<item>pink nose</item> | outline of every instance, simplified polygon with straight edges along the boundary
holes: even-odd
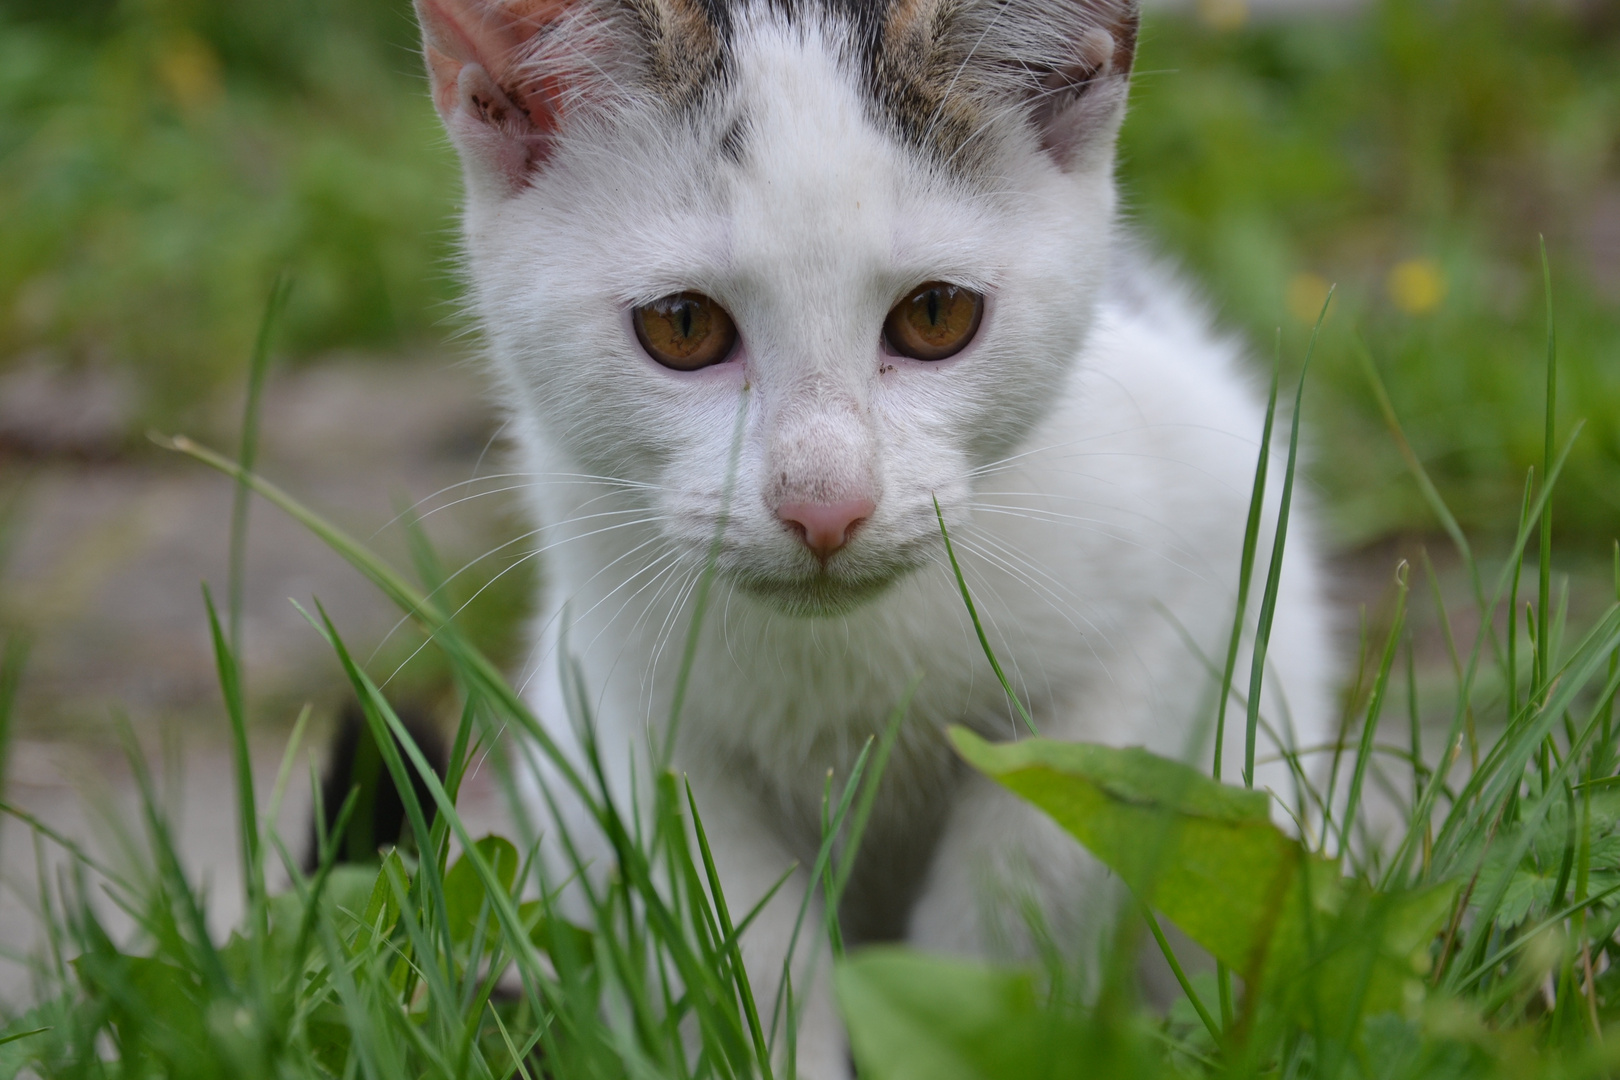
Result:
[[[803,541],[820,560],[824,561],[845,545],[854,529],[875,511],[875,502],[866,498],[854,498],[828,503],[791,502],[782,504],[778,509],[778,517],[799,533]]]

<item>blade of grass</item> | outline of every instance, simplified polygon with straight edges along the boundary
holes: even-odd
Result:
[[[1394,660],[1404,628],[1408,593],[1408,565],[1403,559],[1396,571],[1396,598],[1391,627],[1386,639],[1362,727],[1361,736],[1354,764],[1344,812],[1340,820],[1338,860],[1342,865],[1348,855],[1358,813],[1366,770],[1372,758],[1372,746],[1384,703]]]
[[[1243,779],[1246,787],[1254,787],[1254,762],[1263,677],[1279,588],[1291,508],[1292,493],[1296,473],[1304,388],[1319,335],[1334,293],[1331,287],[1316,320],[1302,365],[1295,395],[1288,450],[1267,576],[1253,644],[1246,722]]]
[[[1504,864],[1510,867],[1519,865],[1533,843],[1550,808],[1560,796],[1550,793],[1553,787],[1566,783],[1576,761],[1599,729],[1601,721],[1600,709],[1594,711],[1568,755],[1548,776],[1548,793],[1537,799],[1529,809],[1508,851]],[[1490,891],[1476,909],[1474,922],[1458,955],[1471,958],[1488,946],[1494,927],[1494,920],[1511,882],[1511,874],[1497,875]],[[1557,703],[1556,712],[1561,714],[1567,703],[1561,700],[1571,683],[1579,683],[1578,679],[1572,679],[1558,687],[1554,699]],[[1500,796],[1490,797],[1489,805],[1502,806],[1506,801]],[[1541,738],[1534,736],[1529,745],[1540,746]],[[1455,990],[1455,977],[1447,980],[1448,988]],[[1478,859],[1482,863],[1489,850],[1482,850]],[[1620,640],[1620,630],[1610,636]],[[1606,647],[1596,651],[1608,652]]]
[[[422,858],[418,861],[417,887],[426,889],[427,907],[437,923],[436,928],[448,943],[451,937],[441,875],[436,860],[430,856],[433,835],[404,758],[409,757],[418,777],[425,781],[430,777],[437,783],[437,775],[383,695],[358,667],[325,610],[317,603],[320,620],[319,627],[337,656],[359,700],[376,749],[380,753],[398,794]]]
[[[1545,692],[1545,681],[1550,673],[1549,650],[1551,635],[1549,631],[1549,608],[1551,567],[1552,503],[1550,498],[1543,502],[1540,519],[1539,567],[1537,609],[1537,663],[1544,684],[1536,688],[1537,692]],[[1547,320],[1545,415],[1544,428],[1544,474],[1550,478],[1554,451],[1556,398],[1557,355],[1551,277],[1544,236],[1541,240],[1541,257]]]
[[[403,523],[409,551],[428,597],[437,596],[447,582],[441,563],[414,508],[406,507],[397,514],[395,521]],[[467,764],[473,726],[477,716],[477,706],[481,699],[474,687],[462,685],[463,711],[454,735],[445,773],[445,786],[453,802],[457,797]],[[432,830],[432,841],[441,877],[447,868],[449,831],[447,822],[435,819]],[[460,668],[452,667],[459,683]]]
[[[1455,546],[1469,573],[1476,601],[1481,607],[1485,607],[1482,584],[1469,541],[1407,438],[1370,350],[1358,332],[1353,337],[1353,352],[1373,394],[1381,414],[1401,456],[1426,502]]]
[[[53,1030],[51,1026],[45,1026],[17,1032],[10,1033],[0,1037],[0,1046],[2,1046]]]
[[[280,764],[263,819],[273,835],[275,826],[295,761],[312,714],[312,706],[307,703],[301,709],[296,719]]]
[[[0,650],[0,799],[4,798],[16,703],[29,648],[28,640],[19,633],[6,638]]]
[[[496,1024],[504,1044],[510,1056],[514,1068],[523,1080],[532,1080],[524,1061],[533,1048],[539,1037],[538,1033],[532,1037],[521,1053],[514,1044],[508,1031],[497,1010],[491,1004],[488,1011]]]
[[[1221,677],[1216,716],[1212,771],[1213,778],[1221,781],[1227,711],[1243,634],[1244,622],[1257,550],[1259,529],[1263,515],[1267,476],[1279,389],[1281,358],[1281,332],[1279,328],[1275,347],[1274,360],[1244,535],[1237,596],[1231,632]]]
[[[1615,716],[1615,699],[1612,694],[1606,704],[1602,734],[1596,751],[1592,770],[1595,775],[1606,776],[1611,772],[1615,764],[1614,720]],[[1620,539],[1613,544],[1613,578],[1616,602],[1620,602]],[[1620,671],[1620,647],[1610,655],[1609,675],[1612,682],[1617,671]]]
[[[1421,717],[1418,696],[1414,635],[1408,630],[1405,650],[1406,666],[1407,698],[1412,786],[1410,810],[1414,815],[1421,801],[1423,785],[1426,770],[1423,763]],[[1411,818],[1408,823],[1408,830],[1428,829],[1428,823]],[[1424,842],[1424,858],[1426,863],[1431,844]]]
[[[217,671],[231,733],[241,855],[241,866],[246,907],[257,941],[268,935],[268,914],[260,831],[238,663],[233,650],[222,629],[210,591],[205,584],[202,590],[215,657]]]
[[[722,941],[726,946],[735,976],[739,983],[740,995],[757,1061],[767,1080],[772,1076],[770,1051],[754,1000],[740,946],[722,890],[718,872],[689,781],[684,786],[692,823],[708,882]]]
[[[1429,581],[1437,619],[1441,629],[1459,696],[1463,693],[1463,668],[1449,612],[1446,607],[1438,574],[1430,558],[1425,544],[1420,550],[1426,575]],[[1471,767],[1478,769],[1479,743],[1474,711],[1471,702],[1465,701],[1465,733],[1469,744]],[[1415,681],[1412,685],[1412,693],[1416,693]],[[1415,657],[1408,656],[1415,664]]]
[[[1519,931],[1514,938],[1454,982],[1453,988],[1459,992],[1468,989],[1513,956],[1531,945],[1542,932],[1560,925],[1573,916],[1585,911],[1620,892],[1620,884],[1615,884],[1584,899],[1573,902],[1558,911],[1551,913],[1539,923]]]
[[[251,472],[255,468],[259,435],[261,400],[269,364],[270,348],[275,328],[291,290],[292,279],[284,272],[279,274],[273,284],[262,315],[250,361],[247,393],[244,407],[240,445],[238,458],[244,471]],[[245,580],[245,565],[250,488],[239,479],[235,487],[231,518],[229,560],[228,607],[229,642],[233,653],[241,650],[241,625]]]
[[[158,883],[169,901],[179,905],[182,919],[191,936],[190,942],[177,941],[176,946],[188,952],[189,957],[211,994],[220,997],[230,996],[231,980],[209,933],[201,900],[187,879],[168,823],[160,813],[157,793],[144,757],[127,718],[117,716],[116,729],[125,750],[125,755],[137,785],[137,791],[153,851]]]
[[[1425,790],[1419,816],[1429,813],[1440,793],[1448,790],[1447,780],[1463,735],[1472,685],[1477,672],[1485,640],[1483,633],[1477,635],[1465,669],[1463,685],[1444,744],[1446,749],[1435,766]],[[1555,461],[1546,486],[1537,496],[1512,545],[1507,563],[1499,574],[1494,590],[1482,613],[1482,623],[1489,623],[1500,603],[1513,569],[1513,560],[1521,558],[1530,534],[1530,522],[1534,520],[1566,462],[1583,426],[1577,423]],[[1393,853],[1378,886],[1380,891],[1388,891],[1409,872],[1414,837],[1409,833],[1403,837]],[[1459,800],[1465,796],[1462,792],[1457,792]],[[1441,837],[1436,837],[1437,852]]]
[[[532,712],[486,657],[472,647],[438,607],[420,595],[404,578],[346,534],[306,507],[275,485],[182,435],[167,439],[155,437],[156,441],[250,486],[253,491],[300,522],[391,599],[401,610],[417,621],[461,671],[463,679],[486,700],[494,704],[538,746],[551,765],[587,807],[597,809],[594,792]]]
[[[888,761],[913,698],[923,678],[922,673],[913,676],[898,702],[892,710],[869,767],[854,809],[848,837],[841,853],[832,891],[827,899],[831,909],[836,910],[854,869],[868,823],[875,808],[879,787],[885,774]]]
[[[1038,730],[1021,700],[1014,691],[1004,673],[988,640],[954,551],[938,500],[935,496],[933,503],[951,569],[969,614],[982,649],[1008,700],[1014,707],[1031,735],[1038,736]]]
[[[806,891],[799,908],[784,957],[782,976],[773,1005],[770,1040],[774,1045],[778,1024],[782,1021],[786,990],[790,983],[791,968],[804,922],[813,903],[816,889],[829,865],[835,843],[857,794],[871,754],[875,740],[869,738],[851,769],[850,777],[845,784],[835,812],[830,817],[829,827],[824,827],[821,844],[808,874]],[[819,959],[819,953],[813,946],[808,961],[805,982],[813,985],[814,968]],[[790,1025],[796,1021],[790,1011],[786,1016]],[[824,918],[837,917],[835,912],[824,912]]]
[[[1516,715],[1519,709],[1518,662],[1518,597],[1523,564],[1522,551],[1512,562],[1512,575],[1508,593],[1507,616],[1507,650],[1506,673],[1508,710],[1508,717]],[[1528,527],[1530,519],[1529,512],[1534,486],[1535,470],[1533,465],[1527,472],[1521,506],[1519,529],[1522,534]]]
[[[92,855],[74,840],[54,828],[27,810],[10,803],[0,801],[0,812],[16,819],[28,827],[35,835],[49,840],[68,853],[74,860],[87,866],[124,893],[134,893],[136,888],[133,882],[111,866]],[[38,879],[43,883],[48,878],[42,877]]]
[[[1496,806],[1505,805],[1522,780],[1523,770],[1540,750],[1565,711],[1583,693],[1611,649],[1620,641],[1620,607],[1615,608],[1587,635],[1569,661],[1551,682],[1551,696],[1545,705],[1532,709],[1527,705],[1525,719],[1515,724],[1486,756],[1476,774],[1470,777],[1458,794],[1458,811],[1450,816],[1437,839],[1437,858],[1444,843],[1448,856],[1472,823],[1475,827],[1484,817],[1494,815]],[[1567,760],[1558,770],[1562,773],[1570,764]]]
[[[1332,745],[1332,757],[1328,773],[1327,791],[1322,803],[1323,818],[1320,851],[1325,855],[1329,839],[1334,833],[1334,806],[1343,757],[1354,717],[1360,705],[1369,656],[1370,642],[1366,605],[1361,603],[1358,607],[1358,627],[1356,656],[1353,669],[1355,676],[1350,692],[1346,695]]]
[[[693,602],[693,610],[672,697],[669,721],[659,762],[660,771],[667,770],[671,762],[682,712],[700,638],[701,629],[729,521],[730,508],[748,411],[749,390],[746,382],[739,396],[727,466],[714,533]]]
[[[1156,943],[1184,994],[1217,1046],[1224,1042],[1222,1030],[1203,1003],[1185,972],[1151,908],[1146,904],[1139,901],[1138,906]]]

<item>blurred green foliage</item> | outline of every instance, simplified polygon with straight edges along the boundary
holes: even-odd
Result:
[[[276,272],[286,267],[298,281],[281,340],[298,357],[336,348],[394,349],[438,334],[454,291],[447,267],[455,193],[454,163],[421,87],[408,4],[373,0],[10,0],[0,8],[0,218],[6,222],[6,242],[0,249],[0,363],[41,351],[58,363],[127,365],[142,393],[140,422],[181,422],[225,380],[239,381],[263,299]]]
[[[1589,421],[1560,489],[1559,526],[1605,545],[1620,512],[1620,8],[1603,0],[1374,0],[1345,13],[1244,20],[1241,0],[1209,0],[1194,12],[1149,14],[1121,156],[1127,206],[1157,249],[1185,262],[1226,326],[1247,335],[1264,355],[1279,325],[1295,357],[1330,281],[1339,287],[1310,395],[1315,466],[1338,536],[1354,543],[1433,525],[1395,451],[1355,362],[1358,337],[1372,353],[1422,456],[1465,526],[1497,530],[1516,519],[1524,471],[1541,457],[1541,354],[1545,331],[1537,237],[1545,233],[1553,265],[1562,363],[1560,426]],[[6,0],[0,18],[0,364],[40,353],[61,363],[125,365],[143,392],[140,425],[183,423],[223,385],[236,386],[265,290],[279,268],[298,277],[283,344],[297,358],[345,347],[388,352],[442,339],[452,314],[455,165],[423,92],[407,0]]]
[[[1408,433],[1465,527],[1498,532],[1516,522],[1525,471],[1541,459],[1545,314],[1537,237],[1545,233],[1553,270],[1561,375],[1560,439],[1578,417],[1588,422],[1559,489],[1558,521],[1605,548],[1620,519],[1620,4],[1525,0],[1375,0],[1345,15],[1278,18],[1219,29],[1193,19],[1152,18],[1145,28],[1121,160],[1129,207],[1159,249],[1185,260],[1227,324],[1248,334],[1263,354],[1282,326],[1286,356],[1299,356],[1330,282],[1339,286],[1308,395],[1316,453],[1312,475],[1325,486],[1337,536],[1355,542],[1434,524],[1404,470],[1354,358],[1358,336],[1375,357]],[[1233,18],[1242,10],[1210,5],[1206,12]]]

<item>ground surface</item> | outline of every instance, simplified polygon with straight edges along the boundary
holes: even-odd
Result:
[[[29,422],[75,438],[0,459],[0,483],[22,495],[14,513],[9,556],[0,572],[0,626],[20,627],[31,640],[4,797],[97,849],[120,858],[121,830],[138,845],[141,836],[134,783],[116,736],[116,717],[126,716],[169,794],[194,871],[212,880],[215,925],[227,928],[239,903],[227,735],[199,585],[207,581],[224,602],[232,486],[207,468],[156,447],[112,454],[100,447],[96,417],[64,422],[75,402],[110,399],[104,387],[67,384],[32,392],[29,417],[0,408],[17,446]],[[388,525],[398,507],[494,467],[498,452],[483,456],[493,432],[477,375],[460,364],[431,358],[412,363],[340,361],[273,377],[265,403],[261,470],[314,508],[403,565],[402,532]],[[333,707],[346,695],[332,652],[288,601],[320,599],[359,656],[368,656],[389,634],[398,614],[375,589],[295,522],[263,502],[251,510],[243,627],[249,694],[257,706],[255,754],[260,790],[269,793],[297,709],[307,700],[316,707],[308,746],[320,749]],[[28,831],[13,819],[0,818],[0,949],[27,954],[34,941],[36,869]],[[448,563],[470,557],[504,534],[506,504],[498,496],[468,501],[425,522]],[[308,825],[308,764],[295,768],[279,820],[300,854]],[[473,819],[486,820],[497,804],[486,776],[468,788]],[[13,998],[26,983],[24,969],[0,960],[0,998]]]

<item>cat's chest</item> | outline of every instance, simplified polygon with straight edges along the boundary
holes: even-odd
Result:
[[[949,724],[963,723],[982,728],[1008,712],[1007,699],[989,666],[959,595],[927,572],[901,584],[882,602],[840,618],[800,620],[756,612],[717,612],[692,672],[689,694],[695,728],[713,746],[744,753],[770,774],[801,775],[809,768],[820,778],[828,768],[844,775],[861,746],[897,721],[905,731],[940,733]]]

